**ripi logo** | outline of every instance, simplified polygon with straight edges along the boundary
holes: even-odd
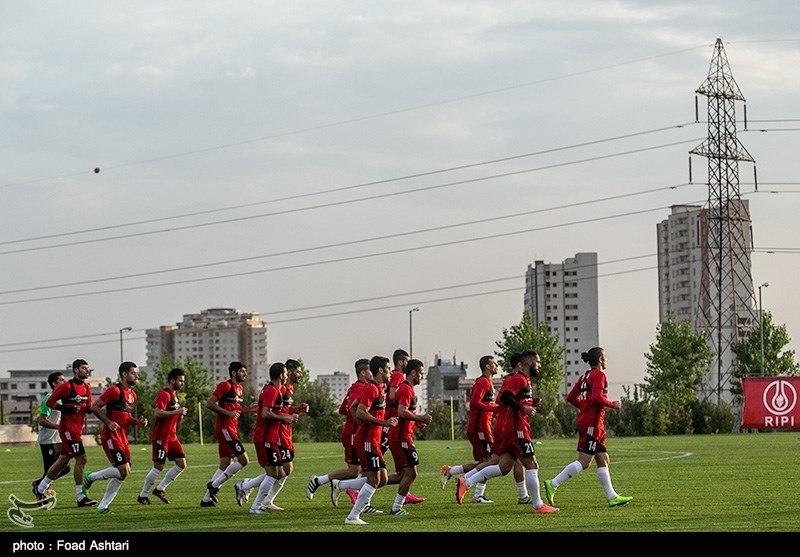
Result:
[[[794,416],[788,415],[796,408],[798,401],[798,394],[796,389],[790,382],[778,379],[768,384],[764,390],[762,396],[764,407],[773,416],[765,416],[765,427],[794,427],[795,421]]]
[[[74,399],[75,403],[80,404],[81,404],[88,401],[88,397],[79,394],[75,394]]]

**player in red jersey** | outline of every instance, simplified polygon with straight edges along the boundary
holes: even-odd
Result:
[[[569,464],[554,478],[544,482],[545,495],[549,504],[554,504],[555,491],[560,485],[589,467],[593,459],[597,468],[597,476],[606,494],[609,507],[615,507],[629,503],[633,497],[618,495],[612,485],[609,468],[610,459],[604,444],[606,433],[604,425],[604,416],[607,408],[619,409],[622,401],[612,401],[607,398],[607,378],[605,372],[607,365],[607,357],[603,348],[595,347],[581,354],[582,359],[590,365],[591,369],[586,372],[576,381],[567,397],[567,401],[578,409],[577,426],[579,437],[577,448],[577,460]]]
[[[334,506],[338,506],[338,496],[341,491],[346,491],[351,488],[346,485],[340,487],[339,481],[354,479],[358,477],[360,472],[360,466],[357,453],[353,444],[353,440],[357,424],[355,417],[359,398],[364,386],[373,379],[369,366],[369,360],[364,358],[355,362],[356,381],[350,386],[338,409],[339,414],[345,416],[345,422],[341,435],[341,442],[344,449],[344,458],[347,468],[338,469],[324,475],[312,475],[309,479],[306,495],[309,500],[313,499],[314,494],[319,487],[327,483],[331,483],[332,491],[332,501]]]
[[[253,439],[256,449],[259,464],[264,468],[264,474],[258,477],[262,480],[249,512],[253,514],[263,514],[270,510],[284,510],[279,508],[270,509],[262,503],[275,486],[276,482],[280,481],[284,475],[282,455],[283,451],[280,444],[282,425],[296,422],[300,414],[295,413],[285,413],[283,407],[284,398],[282,392],[287,380],[287,370],[285,364],[278,362],[269,366],[270,382],[263,387],[257,404],[259,409],[256,425],[253,434]]]
[[[146,427],[148,422],[146,418],[135,418],[130,415],[134,412],[137,397],[132,388],[138,383],[138,367],[134,362],[126,361],[119,365],[119,383],[108,387],[92,405],[91,410],[104,424],[101,433],[101,443],[111,466],[95,472],[85,472],[83,486],[84,494],[87,494],[94,482],[101,480],[109,480],[106,490],[95,512],[99,514],[110,513],[109,506],[116,496],[123,482],[130,473],[131,467],[131,458],[128,440],[129,425]]]
[[[405,381],[398,386],[395,393],[395,401],[397,405],[398,426],[389,430],[389,444],[396,469],[401,471],[397,494],[389,514],[397,516],[409,514],[403,507],[403,503],[407,501],[410,488],[417,476],[417,467],[420,461],[414,442],[414,431],[416,426],[425,427],[431,423],[433,417],[429,414],[416,414],[417,400],[414,388],[421,383],[424,376],[424,364],[420,360],[410,359],[405,368]]]
[[[183,448],[177,436],[177,425],[187,413],[187,408],[180,405],[177,395],[183,388],[185,384],[185,374],[181,368],[173,368],[167,375],[168,386],[159,391],[155,400],[154,416],[155,420],[151,436],[153,466],[144,479],[143,486],[137,501],[141,504],[150,505],[148,496],[150,489],[155,483],[163,469],[167,459],[175,463],[152,493],[164,503],[170,503],[164,493],[166,489],[186,468],[186,460]]]
[[[538,478],[538,463],[535,456],[534,446],[530,436],[530,419],[536,412],[536,407],[540,401],[533,400],[529,378],[537,375],[541,364],[538,354],[533,351],[526,351],[512,357],[511,361],[514,368],[501,385],[497,411],[499,418],[495,426],[496,445],[493,450],[499,457],[497,464],[485,463],[479,466],[480,470],[468,479],[458,478],[456,488],[456,498],[459,505],[470,487],[495,477],[508,474],[518,459],[525,468],[525,482],[533,503],[532,512],[536,514],[557,513],[558,509],[545,503],[541,500]]]
[[[61,444],[59,457],[48,470],[44,478],[33,482],[33,493],[38,501],[43,501],[48,487],[52,481],[58,478],[62,470],[68,466],[71,459],[75,460],[73,472],[78,507],[92,506],[98,503],[84,494],[82,489],[86,459],[85,449],[82,442],[82,434],[85,424],[85,415],[91,409],[92,401],[91,388],[86,382],[91,372],[89,365],[84,359],[76,359],[72,364],[74,377],[55,388],[46,403],[49,408],[61,411],[61,418],[59,425]]]
[[[386,404],[384,388],[389,378],[389,358],[375,355],[370,359],[370,368],[374,379],[366,385],[359,399],[356,417],[359,423],[354,441],[358,453],[362,474],[368,478],[360,490],[356,501],[345,520],[345,524],[356,525],[367,524],[359,516],[368,505],[375,491],[386,484],[388,476],[380,444],[383,426],[395,427],[399,420],[395,417],[384,419]]]
[[[220,486],[248,464],[248,456],[238,435],[238,419],[242,413],[255,413],[258,409],[258,403],[254,402],[246,408],[242,408],[243,396],[243,385],[247,377],[247,368],[242,362],[234,361],[229,364],[230,380],[219,383],[214,391],[206,402],[206,407],[217,414],[215,422],[215,431],[218,442],[219,466],[215,471],[211,480],[206,484],[207,490],[200,503],[200,507],[211,507],[216,506]]]

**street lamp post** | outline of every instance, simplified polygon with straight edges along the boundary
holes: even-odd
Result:
[[[413,317],[412,319],[413,312],[419,311],[419,307],[415,307],[409,310],[409,356],[413,358]]]
[[[123,332],[127,332],[132,331],[132,327],[124,327],[119,330],[120,353],[120,362],[124,362],[123,343]]]
[[[758,289],[759,293],[759,318],[760,340],[760,350],[761,372],[762,377],[765,375],[764,362],[764,337],[763,324],[762,301],[762,288],[769,287],[769,282],[764,282],[763,284],[759,285]]]

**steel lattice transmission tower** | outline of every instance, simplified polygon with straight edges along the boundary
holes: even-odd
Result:
[[[701,293],[695,325],[696,331],[705,328],[709,334],[709,345],[716,357],[709,370],[704,399],[716,394],[718,403],[724,400],[730,401],[730,390],[734,360],[732,345],[746,336],[757,321],[751,266],[752,239],[748,204],[740,198],[739,161],[756,162],[737,139],[735,102],[745,100],[732,74],[721,39],[717,38],[708,77],[695,92],[708,98],[708,135],[706,140],[689,152],[708,158],[708,200],[703,210],[706,226],[701,283]]]

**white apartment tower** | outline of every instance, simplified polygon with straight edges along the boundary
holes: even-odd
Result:
[[[257,393],[268,379],[267,352],[267,334],[266,323],[260,319],[258,313],[243,313],[236,309],[228,308],[210,308],[195,314],[185,314],[182,321],[173,326],[162,326],[157,329],[147,329],[146,334],[147,366],[151,368],[159,362],[163,354],[168,354],[175,360],[185,361],[188,356],[198,361],[201,367],[213,371],[215,383],[229,379],[228,364],[233,361],[241,361],[247,366],[248,374],[247,387]]]
[[[534,328],[544,321],[552,333],[557,335],[564,349],[564,367],[565,373],[564,394],[568,393],[575,381],[587,368],[581,357],[582,352],[599,345],[599,327],[597,261],[597,253],[578,253],[573,257],[556,264],[537,261],[526,270],[525,309],[531,317]]]

